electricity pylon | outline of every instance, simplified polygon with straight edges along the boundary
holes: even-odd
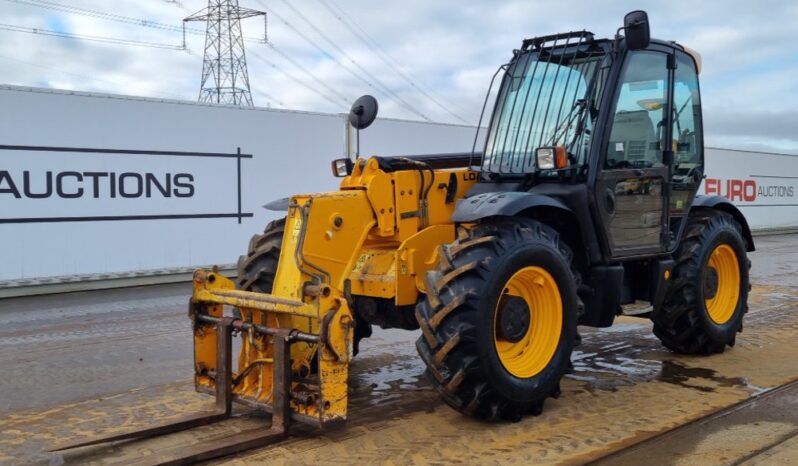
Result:
[[[209,0],[208,7],[184,19],[184,23],[195,21],[203,21],[207,24],[201,87],[199,95],[199,102],[247,106],[253,106],[246,61],[244,42],[240,20],[257,16],[266,16],[265,12],[240,7],[238,0]]]

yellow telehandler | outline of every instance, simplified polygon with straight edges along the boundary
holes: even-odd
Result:
[[[421,331],[416,345],[432,383],[444,401],[458,411],[486,420],[519,420],[524,414],[540,414],[545,398],[559,396],[559,386],[578,338],[577,325],[609,327],[624,304],[647,300],[656,336],[672,351],[694,354],[718,353],[733,345],[747,308],[749,252],[755,247],[742,213],[724,198],[697,195],[704,169],[698,54],[677,43],[650,39],[647,13],[631,12],[613,39],[598,39],[585,30],[526,39],[494,76],[500,81],[482,149],[472,153],[334,160],[333,174],[342,178],[338,192],[298,195],[266,205],[285,214],[252,239],[234,281],[213,270],[196,270],[189,312],[194,331],[195,389],[216,395],[216,410],[140,431],[79,442],[62,448],[157,435],[229,417],[233,401],[273,414],[272,427],[170,453],[163,464],[185,464],[268,444],[284,437],[292,420],[323,428],[342,423],[347,417],[347,371],[361,339],[370,335],[372,325]],[[349,121],[359,132],[376,118],[377,102],[367,95],[355,103]],[[231,341],[240,333],[241,350],[234,368]]]

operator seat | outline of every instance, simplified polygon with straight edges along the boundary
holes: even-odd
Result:
[[[646,161],[653,164],[658,162],[655,126],[644,109],[635,111],[619,111],[615,116],[609,143],[607,159],[613,159],[617,162],[624,161],[631,163],[635,161]]]

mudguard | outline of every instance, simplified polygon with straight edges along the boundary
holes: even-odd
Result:
[[[724,197],[716,195],[711,196],[697,195],[692,205],[692,208],[700,207],[701,208],[711,208],[720,210],[731,214],[742,227],[742,234],[746,241],[748,247],[747,251],[751,252],[755,250],[754,242],[750,228],[743,214],[734,204]]]
[[[557,199],[544,195],[525,192],[490,192],[459,200],[452,215],[452,221],[460,223],[472,222],[492,216],[513,216],[529,208],[543,206],[557,208],[573,214],[571,209]]]

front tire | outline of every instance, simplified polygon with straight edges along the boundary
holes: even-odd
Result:
[[[572,253],[552,228],[532,220],[513,219],[480,224],[468,230],[460,228],[458,241],[440,248],[438,267],[426,275],[426,298],[417,306],[416,315],[423,333],[415,345],[427,366],[429,378],[446,403],[459,411],[479,418],[519,420],[524,413],[540,414],[545,398],[559,395],[559,381],[567,370],[576,337],[577,309],[576,280],[570,266]]]
[[[671,284],[661,309],[652,314],[655,334],[668,349],[685,354],[705,354],[722,353],[727,346],[734,346],[737,333],[742,331],[743,318],[748,309],[747,302],[749,288],[749,261],[746,254],[746,243],[741,233],[742,228],[729,213],[708,209],[702,209],[690,214],[683,238],[674,256],[676,261]]]
[[[247,254],[239,257],[237,269],[237,284],[239,289],[264,293],[271,293],[277,269],[286,222],[284,218],[270,222],[266,227],[263,234],[254,235],[250,240]]]

